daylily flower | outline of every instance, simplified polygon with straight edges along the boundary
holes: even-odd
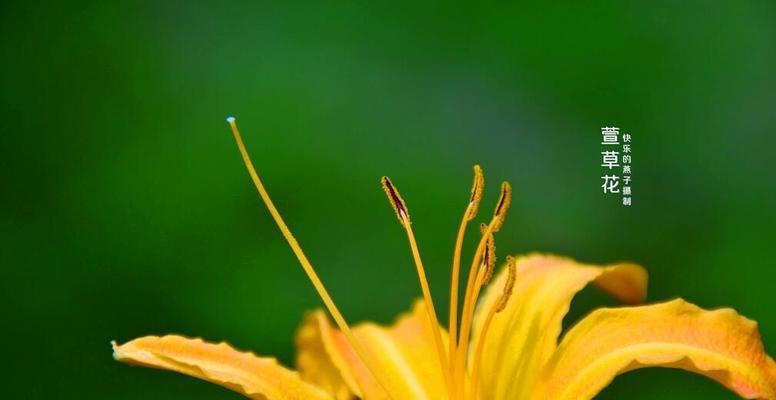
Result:
[[[125,363],[175,371],[219,384],[253,399],[287,400],[306,399],[466,399],[575,400],[592,398],[620,373],[646,367],[678,368],[705,375],[746,399],[776,399],[776,362],[766,354],[755,323],[730,309],[707,311],[680,299],[649,305],[597,309],[561,335],[563,319],[575,294],[591,283],[626,304],[641,303],[646,295],[647,274],[640,266],[626,262],[599,267],[552,255],[533,254],[515,258],[507,257],[506,266],[492,279],[495,263],[494,234],[500,230],[510,204],[511,188],[504,182],[492,219],[481,227],[482,236],[469,269],[461,311],[458,307],[460,255],[467,224],[476,217],[484,185],[483,173],[476,165],[474,183],[458,232],[453,255],[448,332],[439,324],[405,201],[388,177],[383,178],[383,187],[407,235],[423,296],[390,327],[367,322],[350,328],[272,202],[250,160],[232,117],[228,120],[249,173],[263,201],[309,277],[336,325],[320,309],[307,315],[296,337],[298,373],[280,365],[273,359],[239,351],[225,343],[215,344],[179,336],[146,336],[121,345],[113,344],[114,358]]]

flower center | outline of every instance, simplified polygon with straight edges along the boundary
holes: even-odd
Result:
[[[460,330],[458,324],[458,298],[461,251],[467,225],[477,214],[484,187],[484,178],[480,166],[474,165],[474,179],[468,203],[460,224],[454,250],[451,278],[449,318],[450,325],[448,350],[443,345],[442,330],[438,320],[422,261],[412,228],[407,205],[395,186],[388,177],[383,177],[381,181],[386,194],[407,236],[419,279],[433,339],[449,398],[454,400],[477,399],[477,377],[486,335],[492,319],[505,307],[514,283],[514,260],[508,256],[509,276],[501,298],[488,312],[473,356],[472,375],[467,374],[468,349],[474,311],[481,288],[489,282],[494,270],[496,258],[493,234],[499,231],[503,223],[511,201],[511,186],[506,182],[502,183],[500,196],[490,222],[481,226],[482,237],[479,242],[469,270],[461,314]],[[261,198],[335,322],[366,367],[389,396],[384,376],[365,353],[295,238],[277,210],[256,171],[243,142],[234,117],[227,117],[228,122],[248,172]],[[467,379],[471,381],[467,392]]]

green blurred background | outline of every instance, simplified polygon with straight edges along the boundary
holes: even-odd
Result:
[[[348,319],[388,322],[420,293],[405,239],[379,186],[379,176],[390,174],[408,201],[439,309],[447,305],[448,266],[457,223],[468,196],[472,164],[481,162],[490,186],[483,210],[490,210],[499,180],[512,181],[516,194],[509,221],[498,238],[499,253],[556,252],[592,262],[634,260],[651,271],[650,302],[680,296],[706,307],[731,306],[759,322],[767,350],[776,354],[776,223],[776,174],[772,163],[776,129],[776,3],[752,1],[526,3],[477,7],[355,2],[349,4],[230,2],[4,2],[0,7],[0,113],[0,207],[2,334],[7,372],[3,398],[151,399],[238,399],[232,392],[182,376],[125,366],[112,360],[108,341],[170,332],[221,340],[293,363],[293,334],[304,312],[321,304],[254,191],[223,119],[237,115],[249,149],[279,207]],[[711,380],[679,371],[651,369],[625,374],[598,397],[602,399],[735,399]],[[600,193],[600,126],[616,125],[633,134],[633,206],[625,209],[618,198]],[[590,288],[575,302],[568,324],[608,300]]]

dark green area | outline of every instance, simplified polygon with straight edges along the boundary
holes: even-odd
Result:
[[[489,190],[482,210],[489,213],[499,180],[510,180],[516,190],[512,213],[497,242],[500,255],[541,249],[597,263],[625,259],[641,262],[651,272],[650,302],[680,296],[705,307],[731,306],[759,322],[766,347],[776,353],[776,245],[776,174],[772,164],[776,129],[776,10],[773,1],[603,2],[436,7],[414,4],[301,4],[153,2],[57,2],[0,4],[0,254],[5,372],[4,398],[143,399],[147,398],[238,399],[230,392],[189,378],[125,366],[111,360],[109,341],[170,332],[221,340],[293,363],[292,335],[304,311],[321,304],[253,190],[223,119],[237,114],[248,145],[271,193],[348,319],[388,322],[420,293],[404,236],[379,186],[379,176],[389,174],[408,202],[439,308],[446,306],[449,261],[457,223],[467,198],[472,164],[479,161],[485,170]],[[599,397],[606,399],[684,399],[735,398],[711,381],[685,373],[661,370],[626,373]],[[617,125],[633,134],[633,207],[626,208],[600,192],[600,126]],[[587,295],[574,304],[585,311],[607,300]]]

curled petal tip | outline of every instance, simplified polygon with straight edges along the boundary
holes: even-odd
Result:
[[[110,344],[112,348],[112,355],[115,360],[120,361],[122,360],[122,356],[119,352],[119,346],[116,342],[116,341],[111,339]]]

